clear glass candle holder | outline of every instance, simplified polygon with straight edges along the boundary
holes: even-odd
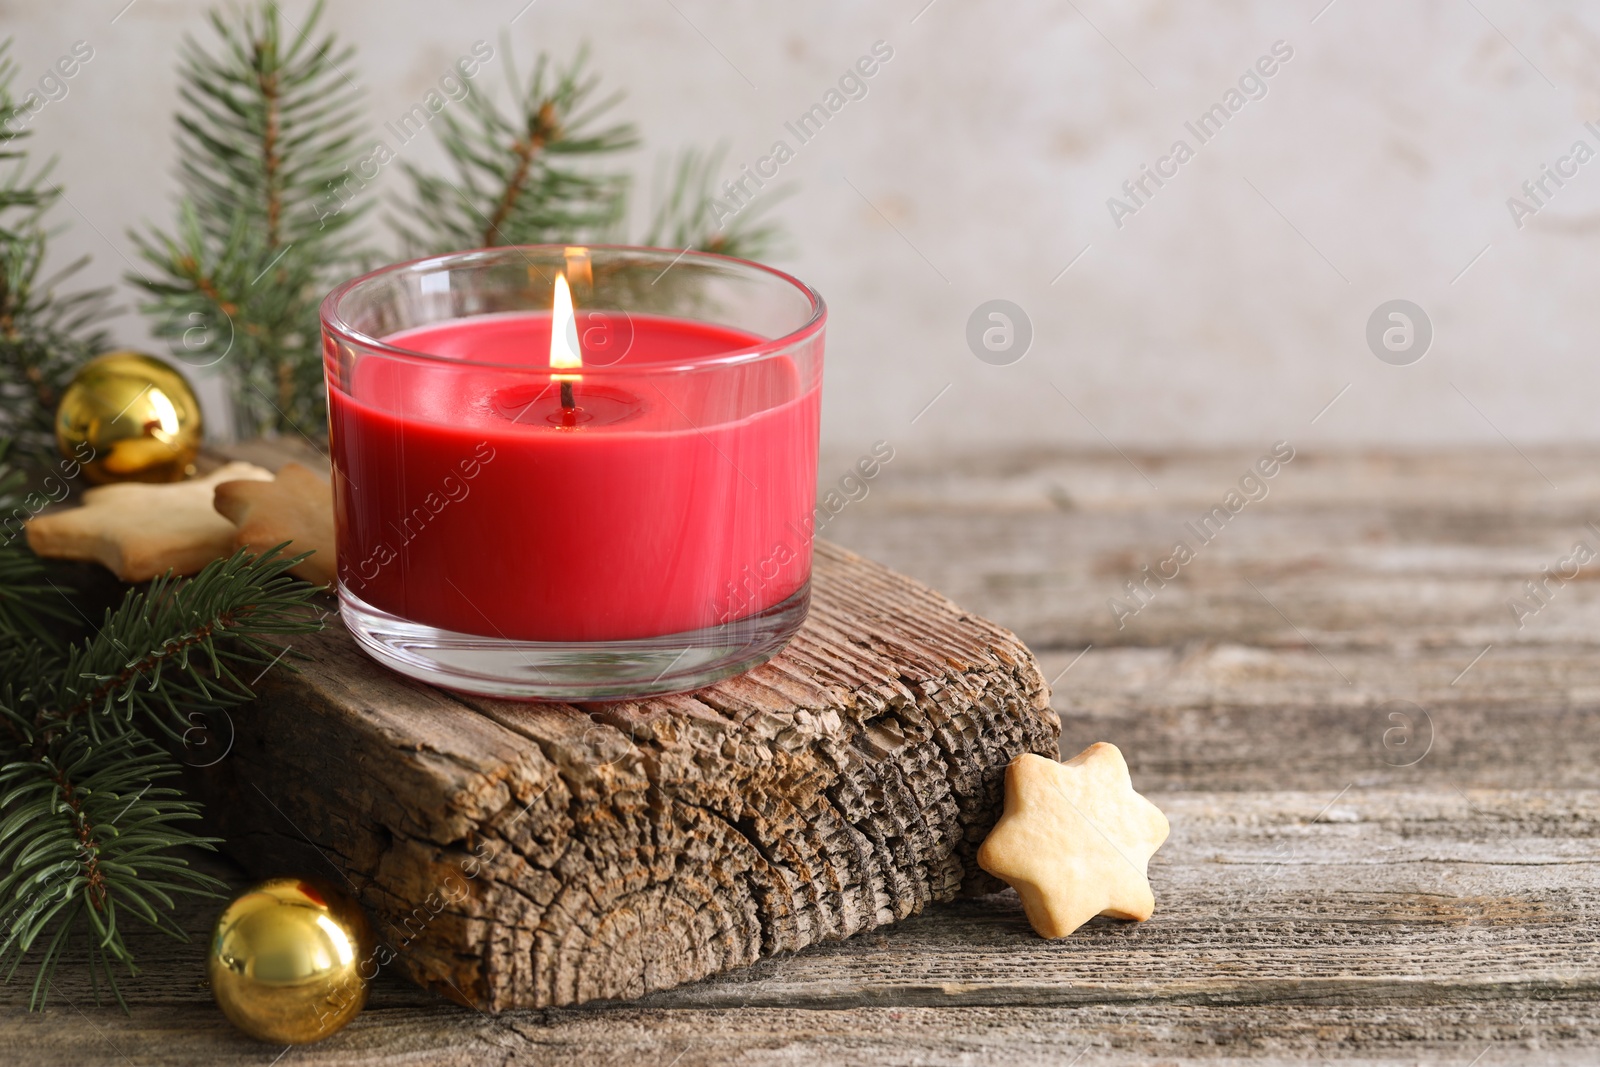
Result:
[[[462,252],[386,267],[336,288],[322,305],[342,617],[367,653],[405,675],[457,690],[504,697],[571,701],[627,699],[698,688],[769,659],[801,625],[809,604],[825,309],[816,291],[788,275],[754,263],[698,252],[622,247],[522,246]]]

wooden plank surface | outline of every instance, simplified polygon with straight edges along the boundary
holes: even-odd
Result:
[[[1600,567],[1587,568],[1518,628],[1506,602],[1584,539],[1600,548],[1600,453],[1529,451],[1500,450],[1440,455],[1301,455],[1122,630],[1105,604],[1143,564],[1165,557],[1180,526],[1218,500],[1255,455],[1130,456],[1154,487],[1116,453],[989,456],[924,470],[899,462],[828,526],[828,536],[937,587],[961,604],[1015,629],[1039,656],[1062,717],[1064,750],[1107,739],[1124,748],[1136,783],[1170,815],[1174,834],[1150,866],[1159,908],[1145,925],[1098,920],[1064,942],[1033,938],[1011,893],[940,906],[894,927],[763,961],[747,969],[628,1003],[478,1016],[386,976],[358,1022],[323,1045],[287,1052],[283,1064],[474,1063],[1061,1063],[1175,1063],[1592,1064],[1600,1044],[1600,654]],[[64,972],[57,1000],[42,1017],[22,1013],[23,991],[7,988],[0,1038],[37,1063],[270,1063],[280,1051],[239,1039],[208,1003],[197,948],[141,939],[147,970],[128,1015],[90,1005],[86,985]],[[203,936],[211,909],[187,911],[187,927]]]

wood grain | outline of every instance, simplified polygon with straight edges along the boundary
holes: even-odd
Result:
[[[405,974],[445,996],[490,1012],[637,996],[905,918],[936,902],[999,888],[975,863],[975,848],[997,816],[1003,767],[1021,751],[1055,752],[1059,726],[1033,657],[1013,636],[919,585],[825,543],[818,548],[811,617],[781,655],[755,670],[689,695],[618,704],[538,705],[454,695],[403,680],[368,660],[334,618],[325,633],[300,643],[298,672],[272,675],[255,704],[240,716],[229,759],[196,774],[197,788],[234,857],[255,873],[304,869],[340,878],[366,905]]]
[[[1589,1064],[1600,1037],[1600,596],[1591,567],[1518,630],[1504,602],[1600,518],[1600,452],[1523,450],[1556,490],[1511,448],[1454,453],[1302,455],[1121,632],[1103,603],[1191,517],[1234,483],[1256,452],[1129,454],[1154,487],[1115,452],[978,455],[920,468],[899,459],[826,532],[1015,630],[1037,653],[1063,721],[1062,748],[1108,739],[1125,750],[1137,785],[1170,815],[1174,835],[1151,864],[1158,911],[1145,925],[1097,921],[1062,943],[1034,939],[1009,892],[940,905],[900,923],[623,1004],[477,1015],[385,975],[365,1016],[325,1044],[288,1053],[285,1064],[471,1063],[1052,1064],[1196,1063]],[[39,1063],[268,1063],[280,1052],[237,1037],[209,1004],[196,947],[140,940],[147,971],[129,1016],[91,1005],[87,987],[63,971],[60,999],[43,1018],[22,1014],[23,990],[8,987],[0,1037]],[[1425,754],[1396,744],[1395,711],[1413,715],[1412,741],[1431,723]],[[211,910],[186,910],[188,928],[203,935]]]

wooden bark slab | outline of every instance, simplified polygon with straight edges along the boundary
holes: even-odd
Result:
[[[300,643],[299,673],[272,672],[257,703],[236,716],[228,757],[197,773],[197,786],[232,854],[253,873],[315,873],[346,882],[371,912],[400,972],[453,999],[489,1011],[638,996],[908,917],[930,904],[999,887],[975,866],[975,849],[998,814],[1003,768],[1022,751],[1056,755],[1059,724],[1034,658],[1014,636],[908,579],[834,546],[819,543],[810,620],[779,657],[754,671],[689,695],[618,704],[532,705],[454,695],[403,679],[370,662],[332,615],[328,631]]]

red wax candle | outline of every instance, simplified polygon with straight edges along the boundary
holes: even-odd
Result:
[[[631,344],[611,366],[563,375],[550,370],[551,314],[517,311],[443,321],[386,336],[383,358],[365,357],[330,394],[340,581],[350,594],[393,616],[449,631],[516,640],[588,643],[695,631],[765,610],[796,593],[809,579],[820,381],[806,381],[786,355],[740,361],[734,354],[768,343],[754,335],[715,323],[642,315],[627,317]],[[573,407],[562,406],[561,380],[570,384]],[[618,334],[584,340],[587,353]]]

